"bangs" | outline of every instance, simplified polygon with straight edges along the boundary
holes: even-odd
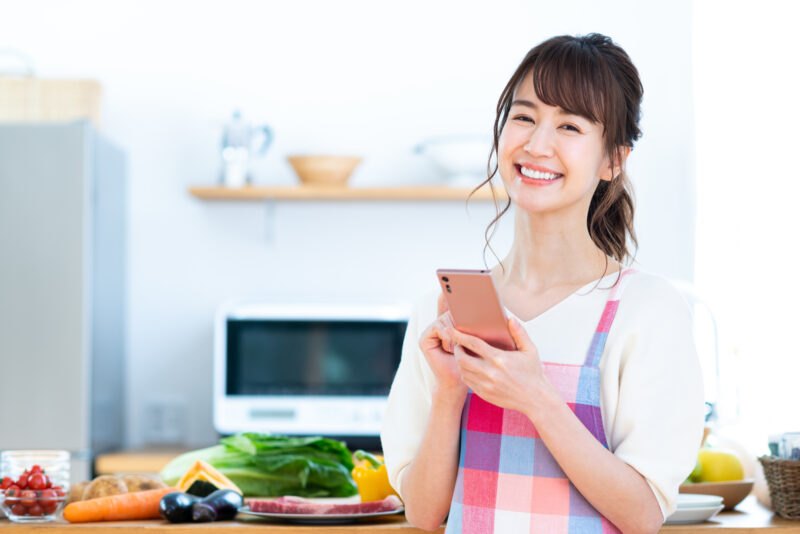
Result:
[[[559,107],[567,113],[578,115],[596,123],[600,123],[608,129],[610,120],[609,111],[612,107],[609,101],[614,91],[614,81],[608,78],[601,58],[596,56],[592,49],[575,42],[556,42],[540,51],[526,75],[532,75],[534,87],[537,97],[545,104]]]

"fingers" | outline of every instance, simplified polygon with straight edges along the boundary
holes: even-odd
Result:
[[[438,319],[437,324],[437,332],[441,340],[442,346],[446,352],[453,353],[455,346],[455,342],[449,334],[450,326],[443,321]]]
[[[531,352],[535,347],[527,332],[518,320],[512,317],[508,321],[509,330],[518,350],[522,352]]]
[[[457,362],[462,371],[462,374],[467,373],[475,373],[480,371],[486,364],[484,358],[477,357],[468,353],[462,345],[456,343],[453,353]]]
[[[457,344],[467,348],[479,356],[486,357],[491,357],[497,350],[479,338],[471,335],[465,334],[451,327],[448,331],[450,338]]]
[[[491,363],[486,359],[468,354],[462,345],[455,345],[454,356],[460,372],[462,382],[476,393],[480,394],[487,382],[487,377],[491,376]]]
[[[424,332],[420,341],[420,347],[424,350],[427,348],[434,348],[440,345],[443,350],[450,353],[453,353],[455,342],[449,332],[452,328],[452,324],[449,318],[449,313],[433,322],[428,329]]]
[[[443,293],[440,293],[437,304],[437,316],[439,316],[446,312],[449,308],[448,309],[447,303],[444,297]]]

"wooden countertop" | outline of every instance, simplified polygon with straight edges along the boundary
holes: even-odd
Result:
[[[299,534],[314,534],[356,532],[368,532],[377,534],[420,533],[425,532],[410,525],[403,515],[378,517],[372,520],[349,524],[328,526],[292,524],[266,520],[253,520],[197,524],[185,524],[173,525],[160,521],[115,522],[72,525],[62,521],[50,523],[28,525],[11,523],[7,520],[0,520],[0,528],[10,527],[14,534],[66,534],[62,531],[53,532],[58,529],[83,527],[95,534],[133,534],[140,529],[163,530],[170,534],[206,534],[202,529],[223,528],[225,534],[237,534],[257,528],[267,532],[291,532]],[[750,496],[737,506],[734,511],[720,513],[711,520],[700,524],[686,525],[665,525],[660,531],[665,534],[686,534],[705,533],[710,530],[732,532],[739,534],[751,534],[767,532],[785,534],[800,534],[800,521],[792,521],[781,518],[758,504],[754,496]],[[134,452],[130,451],[101,455],[96,460],[95,468],[98,474],[115,474],[129,472],[158,473],[172,458],[185,451],[177,449],[154,449]],[[444,533],[444,527],[435,532]]]
[[[70,525],[62,520],[40,524],[15,524],[5,519],[0,520],[0,529],[6,529],[7,534],[67,534],[64,529],[82,529],[93,534],[141,534],[141,530],[162,531],[166,534],[210,534],[213,530],[220,529],[226,534],[253,533],[255,528],[263,532],[292,532],[296,534],[313,534],[359,532],[378,534],[421,534],[425,532],[410,525],[403,515],[385,516],[350,524],[321,526],[284,523],[270,520],[246,519],[242,521],[233,521],[197,524],[170,524],[163,521],[141,521],[94,523]],[[661,528],[662,534],[706,534],[710,531],[749,534],[777,533],[782,534],[800,534],[800,522],[782,519],[763,507],[751,495],[733,511],[720,513],[710,521],[691,525],[668,525]],[[444,533],[444,526],[435,532]]]

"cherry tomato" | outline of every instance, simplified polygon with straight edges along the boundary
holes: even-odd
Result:
[[[41,507],[45,514],[49,515],[54,514],[58,506],[58,502],[54,501],[52,502],[44,502],[40,503]]]
[[[62,497],[66,494],[61,486],[54,486],[52,489],[54,490],[57,496]]]
[[[47,481],[44,475],[40,473],[33,473],[28,480],[28,488],[35,490],[44,490],[47,486]]]
[[[20,494],[22,490],[17,485],[13,485],[5,490],[6,497],[6,501],[12,504],[18,502]]]
[[[14,483],[13,479],[10,479],[12,478],[7,476],[3,478],[2,483],[0,483],[0,489],[4,490],[8,488]]]
[[[20,488],[25,489],[27,488],[28,482],[28,476],[27,472],[24,472],[19,478],[16,483]]]
[[[37,473],[41,473],[43,472],[41,466],[39,465],[36,465],[32,466],[30,470],[29,469],[30,474]]]
[[[53,487],[52,481],[50,479],[47,475],[45,475],[46,483],[46,487],[49,488]]]
[[[37,503],[32,506],[28,508],[28,514],[31,516],[42,516],[44,512],[42,506]]]
[[[37,504],[36,499],[36,492],[30,489],[26,489],[21,492],[20,496],[21,498],[20,503],[25,506],[29,508]]]
[[[27,511],[28,511],[26,507],[19,503],[17,503],[13,505],[11,509],[11,513],[18,516],[22,516],[27,515]]]
[[[40,502],[47,501],[54,501],[57,497],[56,491],[52,489],[45,489],[37,493],[40,501]]]

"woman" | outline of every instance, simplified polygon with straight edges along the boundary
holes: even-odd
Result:
[[[499,98],[495,128],[496,168],[484,184],[498,171],[514,209],[514,240],[508,255],[491,273],[509,316],[509,327],[519,350],[501,351],[472,336],[456,331],[440,297],[433,293],[419,303],[409,322],[401,363],[393,384],[381,436],[391,482],[405,501],[407,520],[423,529],[436,529],[448,514],[447,532],[656,532],[674,508],[679,485],[693,469],[702,435],[703,417],[702,377],[693,342],[691,312],[679,293],[665,279],[628,268],[628,239],[637,244],[633,228],[633,202],[623,165],[640,133],[638,126],[642,88],[636,69],[625,52],[604,35],[592,34],[584,37],[560,36],[541,43],[526,55]]]

